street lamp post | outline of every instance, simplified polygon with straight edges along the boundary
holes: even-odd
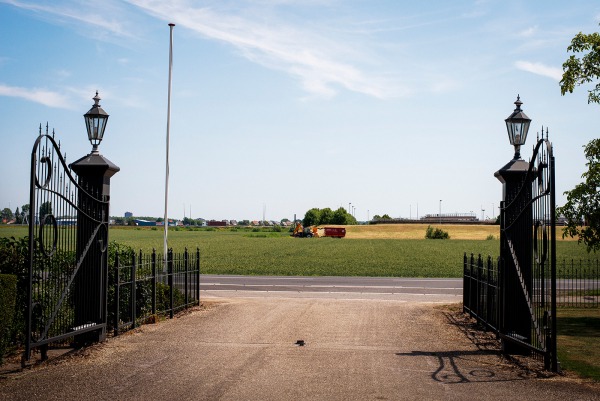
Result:
[[[107,255],[110,190],[110,178],[121,169],[99,153],[98,146],[103,139],[106,126],[109,115],[103,110],[99,103],[101,99],[96,91],[93,107],[84,115],[88,138],[92,146],[91,153],[70,164],[71,169],[77,174],[78,181],[77,252],[76,260],[81,261],[78,273],[75,277],[75,284],[73,288],[74,312],[75,326],[98,324],[99,330],[87,333],[76,338],[76,343],[82,344],[103,340],[106,336],[106,326],[107,310],[107,295],[108,259]]]
[[[514,103],[516,107],[512,114],[505,120],[510,144],[514,146],[515,152],[513,159],[493,175],[503,184],[503,194],[500,209],[500,241],[501,245],[500,254],[501,258],[500,271],[502,278],[501,304],[504,310],[499,329],[502,334],[509,334],[513,337],[519,338],[523,343],[531,344],[531,320],[528,303],[525,293],[531,293],[532,283],[531,271],[532,237],[532,229],[511,230],[509,239],[506,231],[518,217],[522,223],[521,227],[531,227],[533,222],[533,216],[530,202],[532,197],[531,185],[524,185],[528,175],[529,164],[520,158],[520,148],[525,142],[531,121],[521,109],[522,104],[519,95]],[[506,335],[501,342],[504,352],[511,354],[529,354],[528,348],[517,343],[508,341]],[[505,206],[514,203],[528,205],[520,212],[507,213]],[[519,191],[522,186],[523,190]]]
[[[439,222],[441,226],[442,222],[442,217],[441,210],[442,204],[442,200],[439,200]]]

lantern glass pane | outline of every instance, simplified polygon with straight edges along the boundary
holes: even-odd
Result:
[[[514,145],[514,130],[513,123],[509,121],[506,121],[507,130],[510,144],[513,145]]]
[[[526,121],[525,119],[522,124],[522,141],[521,145],[525,144],[526,139],[528,132],[530,124],[530,121]]]

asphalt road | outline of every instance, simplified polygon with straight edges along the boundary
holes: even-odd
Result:
[[[311,298],[359,299],[376,299],[421,302],[460,302],[462,298],[462,279],[387,278],[361,277],[319,277],[243,276],[211,275],[201,275],[201,297],[218,298],[258,297]]]

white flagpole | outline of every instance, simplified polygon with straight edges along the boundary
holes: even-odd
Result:
[[[167,210],[168,206],[169,169],[169,142],[170,126],[171,104],[172,69],[173,57],[172,51],[173,43],[173,31],[174,23],[169,23],[170,31],[169,63],[168,90],[167,126],[166,133],[166,164],[165,187],[164,223],[164,265],[163,270],[167,271],[168,233],[168,214]]]

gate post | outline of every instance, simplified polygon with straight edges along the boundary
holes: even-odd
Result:
[[[504,217],[501,221],[501,231],[510,232],[510,239],[505,234],[501,246],[500,255],[502,259],[503,277],[502,288],[504,304],[502,314],[504,332],[501,334],[507,334],[520,339],[527,344],[531,344],[531,318],[527,301],[523,286],[527,289],[527,294],[531,294],[532,283],[531,270],[532,234],[533,219],[531,205],[531,183],[528,179],[529,164],[523,160],[513,160],[495,173],[496,178],[503,183],[503,189]],[[514,344],[503,341],[503,348],[505,352],[519,354],[527,350]],[[520,270],[523,280],[523,285],[519,276]]]
[[[503,302],[500,306],[500,334],[519,340],[524,343],[531,344],[531,317],[527,298],[527,294],[531,294],[532,284],[531,270],[532,236],[533,218],[531,204],[532,197],[531,180],[528,174],[530,164],[520,158],[520,146],[524,144],[531,120],[523,113],[520,107],[522,103],[518,97],[515,110],[506,120],[510,142],[515,148],[515,154],[513,159],[493,175],[503,184],[503,193],[501,207],[501,242],[500,257],[502,262],[499,268],[502,277],[501,288]],[[526,354],[530,351],[517,343],[511,342],[502,337],[502,345],[504,353],[515,354]]]
[[[108,272],[108,257],[101,257],[106,253],[108,244],[109,202],[110,198],[110,178],[121,169],[101,155],[98,150],[98,146],[103,136],[108,116],[98,103],[100,99],[97,92],[94,98],[95,103],[85,116],[88,137],[93,146],[91,153],[72,163],[70,167],[78,175],[78,184],[83,190],[78,191],[77,239],[77,260],[82,262],[76,277],[73,291],[75,327],[100,325],[99,329],[74,339],[77,345],[100,341],[106,338],[106,324],[107,320],[106,305],[107,289],[105,285]]]

